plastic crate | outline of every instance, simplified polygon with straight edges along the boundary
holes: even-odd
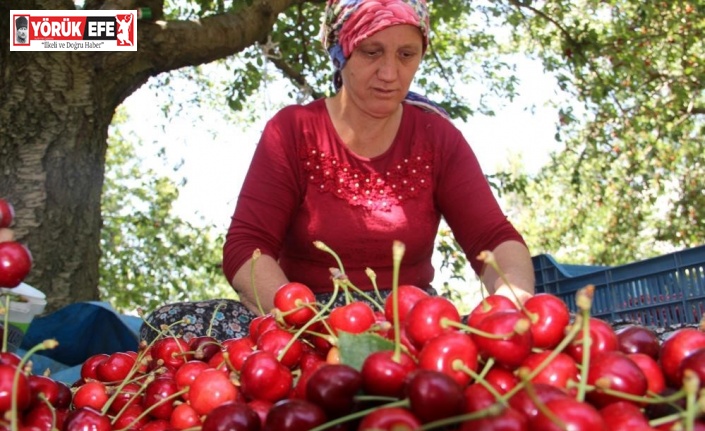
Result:
[[[550,293],[562,298],[573,312],[577,311],[576,300],[576,291],[588,285],[594,285],[595,289],[591,315],[613,323],[632,322],[653,327],[667,327],[682,324],[697,324],[702,318],[705,311],[705,245],[633,263],[612,267],[569,265],[560,265],[550,255],[544,254],[533,257],[536,280],[536,292]]]

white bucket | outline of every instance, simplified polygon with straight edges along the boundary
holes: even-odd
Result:
[[[6,288],[0,288],[0,308],[5,309],[7,305],[7,295],[10,298],[8,318],[9,322],[9,330],[7,336],[8,343],[7,350],[13,352],[18,349],[27,330],[34,317],[42,313],[46,305],[46,295],[40,291],[24,283],[20,283],[20,285],[12,289]],[[5,317],[4,313],[0,312],[0,328],[4,327]]]

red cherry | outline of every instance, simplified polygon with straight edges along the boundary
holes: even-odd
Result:
[[[9,202],[4,199],[0,199],[0,228],[5,228],[10,227],[14,219],[15,213],[13,206]]]
[[[228,364],[232,367],[233,371],[240,371],[243,363],[248,356],[255,350],[256,346],[255,342],[249,337],[241,337],[243,338],[230,339],[223,342],[223,349],[228,355]]]
[[[326,416],[323,410],[318,405],[303,399],[284,399],[274,404],[270,409],[263,427],[261,431],[298,431],[309,430],[319,426],[326,422]]]
[[[348,304],[334,308],[330,313],[328,317],[328,321],[332,329],[336,332],[341,331],[354,334],[365,332],[376,322],[376,315],[369,304],[359,301],[355,301]]]
[[[521,366],[533,371],[541,367],[541,369],[532,380],[533,383],[543,383],[566,389],[568,388],[568,382],[579,382],[579,372],[578,367],[574,359],[566,353],[560,352],[546,365],[544,363],[553,352],[548,350],[530,354],[524,361]]]
[[[27,376],[15,366],[7,364],[0,364],[0,412],[6,412],[11,410],[13,394],[17,393],[17,407],[18,411],[22,411],[28,408],[31,402],[31,388]],[[17,384],[14,386],[15,374],[18,374]]]
[[[666,384],[665,377],[661,368],[656,360],[648,354],[642,353],[632,353],[626,355],[637,364],[647,378],[648,386],[648,392],[655,394],[661,394],[666,388]]]
[[[178,390],[181,391],[191,386],[197,377],[199,375],[204,371],[212,368],[206,363],[195,359],[190,361],[189,361],[180,367],[174,374],[174,381]],[[189,392],[187,391],[181,396],[185,400],[189,400]]]
[[[173,413],[176,399],[175,395],[179,389],[176,382],[173,378],[161,376],[149,383],[146,388],[143,399],[143,406],[150,411],[151,416],[158,419],[169,419]]]
[[[261,421],[258,413],[247,404],[242,402],[231,401],[214,408],[204,419],[201,427],[201,431],[258,431],[261,425]]]
[[[591,342],[589,351],[590,356],[593,357],[604,351],[613,351],[618,350],[619,345],[617,336],[612,326],[607,322],[597,318],[591,317],[588,322],[589,328],[589,334]],[[581,329],[573,341],[567,348],[565,352],[572,356],[577,363],[582,363],[583,341],[583,333]]]
[[[172,371],[177,369],[192,358],[193,354],[187,341],[179,337],[167,337],[156,340],[151,349],[151,354],[153,361],[166,367]]]
[[[485,381],[496,389],[501,394],[505,394],[514,388],[520,380],[512,371],[496,366],[490,369],[484,376]]]
[[[501,295],[494,295],[494,294],[486,297],[472,310],[468,316],[467,323],[469,327],[476,327],[482,319],[493,312],[501,310],[516,310],[517,308],[516,304],[508,297]]]
[[[570,322],[570,312],[565,302],[560,298],[554,295],[546,293],[538,293],[527,300],[524,304],[525,309],[530,313],[531,324],[531,331],[535,348],[546,349],[552,349],[557,346],[564,337],[566,329]]]
[[[255,351],[247,357],[242,366],[240,377],[240,388],[244,396],[249,400],[260,399],[274,403],[287,397],[293,386],[293,377],[290,369],[280,363],[272,353],[264,351]]]
[[[362,377],[359,371],[349,365],[341,364],[326,364],[319,368],[309,376],[306,386],[306,399],[322,408],[326,415],[332,418],[342,416],[351,412],[356,404],[354,398],[362,387]]]
[[[135,357],[125,352],[117,352],[109,355],[109,357],[99,363],[96,368],[96,373],[100,381],[107,382],[120,382],[126,379],[131,372],[132,372],[136,362]]]
[[[573,431],[608,431],[608,427],[597,409],[589,403],[581,402],[573,398],[565,397],[551,400],[545,403],[544,407],[553,414],[552,417],[546,416],[541,409],[534,418],[530,420],[529,424],[531,430],[551,431],[563,431],[566,429]],[[561,421],[564,425],[556,423],[554,417]]]
[[[130,405],[119,411],[112,421],[114,431],[115,430],[140,431],[151,419],[145,414],[145,410],[143,406],[139,404],[130,404]]]
[[[586,399],[594,405],[599,408],[620,400],[617,396],[604,393],[600,389],[601,385],[606,385],[606,387],[612,390],[635,396],[645,396],[648,386],[647,379],[640,367],[624,353],[617,351],[605,351],[591,358],[588,374],[587,384],[596,386],[596,390],[590,391],[586,394]]]
[[[99,411],[103,408],[109,397],[106,385],[104,383],[97,381],[88,381],[79,386],[73,397],[73,404],[76,409],[87,407]]]
[[[207,369],[198,374],[189,389],[189,402],[196,412],[200,415],[204,415],[208,414],[215,408],[225,403],[239,400],[241,395],[240,392],[228,375],[219,370],[213,369]]]
[[[402,323],[405,327],[406,334],[415,347],[419,349],[429,340],[443,333],[457,331],[457,329],[449,325],[448,322],[460,323],[460,316],[458,311],[454,304],[449,300],[441,296],[429,296],[418,301],[408,313],[405,320]]]
[[[90,407],[79,407],[74,410],[70,411],[65,420],[63,431],[84,431],[88,430],[93,431],[111,431],[112,429],[110,418],[106,415],[102,414],[100,411]]]
[[[32,374],[27,376],[27,381],[28,381],[31,393],[31,405],[34,406],[47,400],[52,406],[56,404],[59,396],[59,386],[56,381],[46,376],[40,375],[34,375]]]
[[[115,415],[119,412],[128,404],[143,404],[143,396],[141,386],[136,383],[132,382],[126,384],[120,388],[119,392],[115,395],[109,407],[108,413]]]
[[[16,366],[20,365],[22,359],[19,355],[14,352],[4,351],[0,351],[0,364],[5,364],[9,365]],[[2,334],[1,330],[0,334]]]
[[[401,407],[381,407],[366,415],[361,421],[356,431],[384,431],[407,430],[413,430],[420,429],[422,425],[421,421],[409,410]]]
[[[202,423],[201,418],[192,406],[188,402],[176,405],[169,420],[170,428],[177,430],[183,430],[200,427]]]
[[[619,350],[627,354],[636,353],[640,353],[647,354],[658,361],[661,347],[661,342],[657,334],[652,330],[646,327],[639,325],[627,325],[615,331],[618,338],[618,345]]]
[[[693,371],[699,379],[700,384],[700,388],[705,387],[705,347],[693,351],[690,355],[689,355],[684,358],[679,368],[678,372],[681,376],[684,375],[684,371],[687,370]]]
[[[103,362],[109,358],[109,354],[101,353],[90,356],[85,360],[81,366],[80,373],[81,377],[84,381],[95,380],[100,380],[98,374],[97,369],[99,364]]]
[[[699,330],[694,328],[682,328],[672,333],[662,344],[659,362],[666,378],[667,384],[675,388],[679,388],[683,385],[680,366],[684,359],[698,349],[705,347],[705,332]]]
[[[0,287],[7,288],[15,288],[24,280],[31,270],[32,264],[32,256],[28,248],[24,245],[15,241],[7,241],[0,243]]]
[[[464,388],[464,397],[465,401],[464,412],[469,413],[476,412],[487,408],[497,403],[497,400],[494,393],[489,390],[483,383],[472,383]]]
[[[398,317],[400,322],[404,321],[411,308],[420,300],[429,296],[428,292],[414,285],[399,285],[397,289],[398,305]],[[393,295],[391,294],[386,297],[384,304],[384,315],[387,321],[392,322],[394,321],[393,305]]]
[[[520,310],[501,310],[490,314],[480,321],[477,329],[493,336],[486,336],[482,334],[473,333],[472,338],[475,343],[480,354],[485,358],[493,358],[497,364],[512,369],[518,367],[531,352],[533,345],[532,334],[530,330],[530,321]]]
[[[303,352],[303,344],[298,338],[292,342],[294,335],[290,332],[282,328],[277,327],[268,330],[261,334],[257,341],[256,347],[258,350],[269,351],[279,359],[281,363],[291,369],[296,368]],[[279,356],[283,353],[283,356]]]
[[[639,407],[630,402],[621,401],[610,404],[600,409],[599,412],[605,422],[609,424],[609,431],[623,431],[642,430],[644,431],[653,430],[649,424],[649,420]]]
[[[529,431],[527,417],[511,407],[506,407],[498,414],[474,420],[464,421],[459,431]]]
[[[193,358],[205,362],[207,362],[213,355],[221,350],[221,345],[218,340],[211,336],[207,336],[198,336],[191,338],[188,342],[189,348],[193,353]]]
[[[256,342],[260,335],[267,330],[278,326],[275,316],[272,313],[261,315],[256,317],[251,320],[249,326],[249,335],[254,344]]]
[[[524,388],[515,394],[509,400],[509,405],[526,416],[530,420],[538,415],[539,409],[536,403],[547,403],[552,400],[560,398],[570,398],[565,390],[549,384],[541,383],[532,384],[532,389],[533,394]]]
[[[425,343],[418,356],[418,364],[419,368],[438,371],[446,374],[453,378],[461,387],[465,387],[470,381],[471,377],[467,370],[477,373],[478,365],[478,350],[470,335],[460,332],[449,332],[438,335]]]
[[[45,403],[36,403],[36,405],[27,410],[23,418],[21,430],[49,431],[62,430],[69,412],[67,409],[59,409],[53,408]]]
[[[390,350],[375,351],[366,357],[361,368],[362,384],[365,393],[373,395],[386,396],[402,398],[403,396],[406,379],[410,372],[417,368],[416,361],[409,355],[401,350],[398,358],[394,359],[394,352]]]
[[[141,428],[140,431],[167,431],[171,430],[171,426],[168,420],[158,419],[152,419]]]
[[[410,404],[410,409],[422,423],[426,423],[446,418],[460,414],[465,407],[464,390],[453,378],[444,373],[438,371],[419,369],[410,374],[406,389],[407,396]]]
[[[316,297],[310,288],[302,283],[294,282],[290,282],[283,285],[276,290],[273,300],[274,306],[281,314],[282,319],[289,325],[296,327],[300,327],[312,319],[316,314]]]

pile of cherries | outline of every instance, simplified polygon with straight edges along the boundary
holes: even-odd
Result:
[[[71,385],[32,372],[29,354],[56,346],[52,339],[37,346],[23,358],[9,352],[0,353],[0,431],[97,431],[120,430],[149,431],[194,430],[210,431],[429,430],[480,431],[548,431],[705,430],[705,331],[701,328],[681,328],[662,341],[651,329],[636,324],[617,328],[589,315],[593,289],[589,285],[577,293],[578,312],[572,315],[560,297],[539,293],[520,306],[505,296],[489,295],[468,316],[461,316],[452,302],[411,285],[396,286],[384,300],[372,293],[365,302],[351,299],[344,305],[319,304],[308,286],[293,281],[277,289],[273,311],[252,320],[248,336],[220,341],[208,336],[184,338],[168,327],[160,328],[160,336],[151,343],[142,342],[138,351],[94,355],[81,365],[81,378]]]

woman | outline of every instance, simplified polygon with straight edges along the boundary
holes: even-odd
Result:
[[[242,302],[223,302],[221,337],[246,334],[248,321],[261,311],[271,311],[275,289],[291,280],[306,284],[324,301],[333,289],[330,268],[338,266],[333,256],[313,245],[319,240],[340,256],[347,278],[355,286],[366,291],[374,287],[365,269],[371,268],[376,275],[376,285],[388,292],[392,283],[392,244],[396,239],[406,245],[399,276],[401,284],[412,284],[432,292],[433,268],[431,261],[441,216],[445,219],[489,291],[525,301],[534,291],[533,266],[525,242],[503,214],[468,143],[438,107],[409,90],[430,41],[427,4],[421,0],[328,1],[323,22],[323,43],[333,59],[336,94],[332,97],[282,109],[267,124],[246,176],[224,245],[223,270]],[[482,250],[492,250],[505,278],[476,258]],[[191,316],[211,316],[203,311],[209,302],[192,304]],[[206,323],[186,328],[195,335]],[[167,319],[173,308],[156,313]],[[255,249],[262,253],[252,264]]]

